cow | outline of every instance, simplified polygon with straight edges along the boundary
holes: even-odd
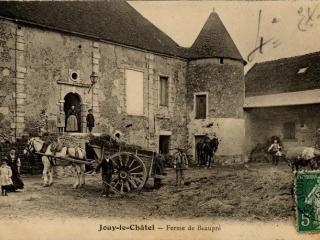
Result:
[[[313,147],[309,147],[301,146],[299,147],[294,147],[288,148],[288,149],[285,155],[286,159],[288,163],[291,167],[293,172],[294,171],[298,171],[300,167],[308,167],[312,170],[317,169],[318,165],[318,161],[320,157],[320,150]]]

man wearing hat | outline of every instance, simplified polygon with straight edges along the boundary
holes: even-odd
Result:
[[[177,148],[178,151],[177,152],[174,159],[174,168],[176,171],[176,186],[181,186],[183,183],[184,185],[184,170],[188,168],[188,161],[187,157],[182,148]]]
[[[123,135],[121,131],[117,130],[114,132],[114,140],[119,144],[121,144],[123,142],[122,137]]]
[[[92,109],[89,109],[88,112],[86,119],[88,129],[91,134],[93,128],[95,125],[95,121],[92,111]]]
[[[95,174],[96,173],[101,169],[102,182],[103,190],[103,196],[105,197],[109,197],[109,192],[111,184],[112,179],[112,175],[114,172],[114,166],[112,161],[110,158],[110,153],[105,153],[108,155],[104,157],[98,165],[95,170]]]

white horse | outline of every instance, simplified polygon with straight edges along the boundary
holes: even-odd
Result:
[[[74,183],[73,188],[83,187],[85,183],[85,174],[84,176],[85,168],[85,164],[75,163],[47,157],[48,156],[42,156],[43,172],[44,186],[48,186],[52,185],[53,181],[53,174],[54,166],[65,166],[72,165],[76,173],[76,178]],[[79,159],[86,159],[86,151],[79,147],[73,148],[69,148],[64,146],[56,151],[52,151],[53,146],[50,144],[46,147],[45,142],[38,137],[34,137],[29,140],[25,149],[24,150],[24,154],[35,152],[43,152],[47,155],[53,155],[57,157],[71,157]],[[45,147],[46,149],[42,149]]]

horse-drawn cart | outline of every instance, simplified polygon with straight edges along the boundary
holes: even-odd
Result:
[[[99,161],[107,156],[112,160],[114,167],[114,173],[112,177],[111,187],[114,192],[125,193],[142,190],[141,189],[146,185],[147,181],[155,187],[159,186],[163,177],[163,170],[162,165],[156,153],[152,151],[145,150],[140,147],[117,143],[111,138],[91,139],[86,145],[86,157],[84,158],[71,157],[67,155],[62,157],[55,154],[42,153],[38,151],[34,152],[37,154],[48,157],[50,160],[52,165],[64,165],[62,162],[69,163],[90,165],[96,167]],[[60,164],[54,164],[58,160]]]
[[[131,148],[122,149],[121,146],[114,147],[110,147],[94,145],[89,145],[95,151],[96,158],[101,159],[105,157],[108,154],[114,165],[115,172],[113,174],[111,186],[121,193],[141,190],[145,185],[148,179],[156,181],[149,181],[151,182],[157,182],[163,178],[163,171],[159,165],[158,159],[156,153],[151,151],[139,149],[129,149]]]

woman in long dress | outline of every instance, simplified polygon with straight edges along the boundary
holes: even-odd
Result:
[[[72,106],[70,110],[68,112],[67,117],[68,115],[66,127],[66,131],[78,131],[78,124],[76,114],[75,106]]]
[[[20,170],[21,162],[19,158],[16,154],[16,149],[14,148],[12,148],[7,158],[8,161],[7,162],[8,166],[11,168],[12,172],[12,176],[13,186],[12,190],[14,191],[18,189],[22,189],[24,188],[24,184],[21,178],[20,174]]]

